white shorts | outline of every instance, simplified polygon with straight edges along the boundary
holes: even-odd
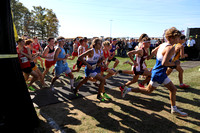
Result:
[[[159,85],[159,83],[151,80],[149,84],[153,86],[154,87],[158,87]],[[167,77],[162,84],[166,85],[167,84],[171,81],[168,77]]]

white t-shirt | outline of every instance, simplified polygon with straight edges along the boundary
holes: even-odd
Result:
[[[190,40],[187,40],[187,43],[186,43],[188,47],[193,47],[195,43],[196,43],[194,39]]]

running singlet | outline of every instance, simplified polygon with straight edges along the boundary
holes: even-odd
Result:
[[[83,49],[82,53],[86,52],[85,51],[85,47],[81,45],[78,47],[78,55],[80,55],[80,52],[79,52],[81,48]]]
[[[60,61],[57,61],[55,66],[57,67],[68,66],[67,62],[62,60],[58,60]],[[63,58],[63,60],[66,56],[65,50],[63,48],[59,47],[61,50],[61,51],[58,56],[58,58]]]
[[[55,53],[55,51],[54,46],[52,50],[49,46],[47,46],[49,49],[49,54],[48,52],[47,57],[52,57],[52,59],[45,59],[48,61],[54,61],[54,58],[53,57]]]
[[[112,49],[111,47],[110,51],[112,57],[114,51],[116,50],[116,46],[112,44]]]
[[[165,48],[166,47],[171,45],[172,44],[164,43],[159,47],[156,57],[156,63],[152,70],[151,80],[160,83],[158,84],[162,84],[167,77],[166,71],[168,67],[167,66],[163,66],[162,63],[163,57],[162,53]]]
[[[85,70],[85,75],[86,77],[90,76],[91,73],[96,73],[100,72],[100,67],[97,67],[97,63],[99,59],[101,56],[100,50],[98,50],[98,53],[96,53],[94,47],[93,49],[94,53],[92,57],[89,57],[87,56],[86,60],[88,64],[90,64],[92,67],[92,69],[88,69],[86,65]],[[91,76],[94,77],[96,76]]]
[[[148,57],[148,53],[146,52],[144,48],[142,48],[143,52],[143,56],[139,57],[140,56],[136,56],[136,59],[135,59],[138,64],[138,66],[134,66],[133,70],[136,75],[139,74],[141,74],[139,75],[143,74],[144,70],[146,67],[145,63],[144,62],[147,57]]]
[[[17,45],[17,51],[20,64],[22,70],[23,69],[29,67],[31,67],[30,62],[27,57],[19,52],[19,49]],[[23,47],[23,52],[27,54],[28,54],[28,51],[26,47]]]
[[[180,50],[177,52],[176,53],[173,59],[172,58],[172,62],[177,61],[175,60],[179,60],[180,56]],[[172,45],[175,47],[176,50],[176,47],[181,45],[182,47],[182,44],[180,43]]]
[[[107,51],[103,50],[103,54],[105,58],[106,59],[107,59],[109,55],[109,51],[105,52]]]
[[[39,51],[40,45],[39,43],[35,43],[37,44],[33,43],[32,45],[34,49],[37,49],[35,50]],[[31,52],[34,54],[37,52],[34,50]]]

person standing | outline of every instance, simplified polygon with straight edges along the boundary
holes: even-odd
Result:
[[[189,36],[189,41],[188,39],[186,43],[187,47],[188,59],[190,59],[194,58],[194,53],[195,49],[194,45],[196,44],[195,39],[194,41],[193,36]]]

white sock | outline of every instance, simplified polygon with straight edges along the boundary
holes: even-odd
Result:
[[[171,106],[171,109],[175,111],[177,110],[177,107],[175,106]]]
[[[74,87],[74,79],[70,79],[70,83],[71,87]]]

